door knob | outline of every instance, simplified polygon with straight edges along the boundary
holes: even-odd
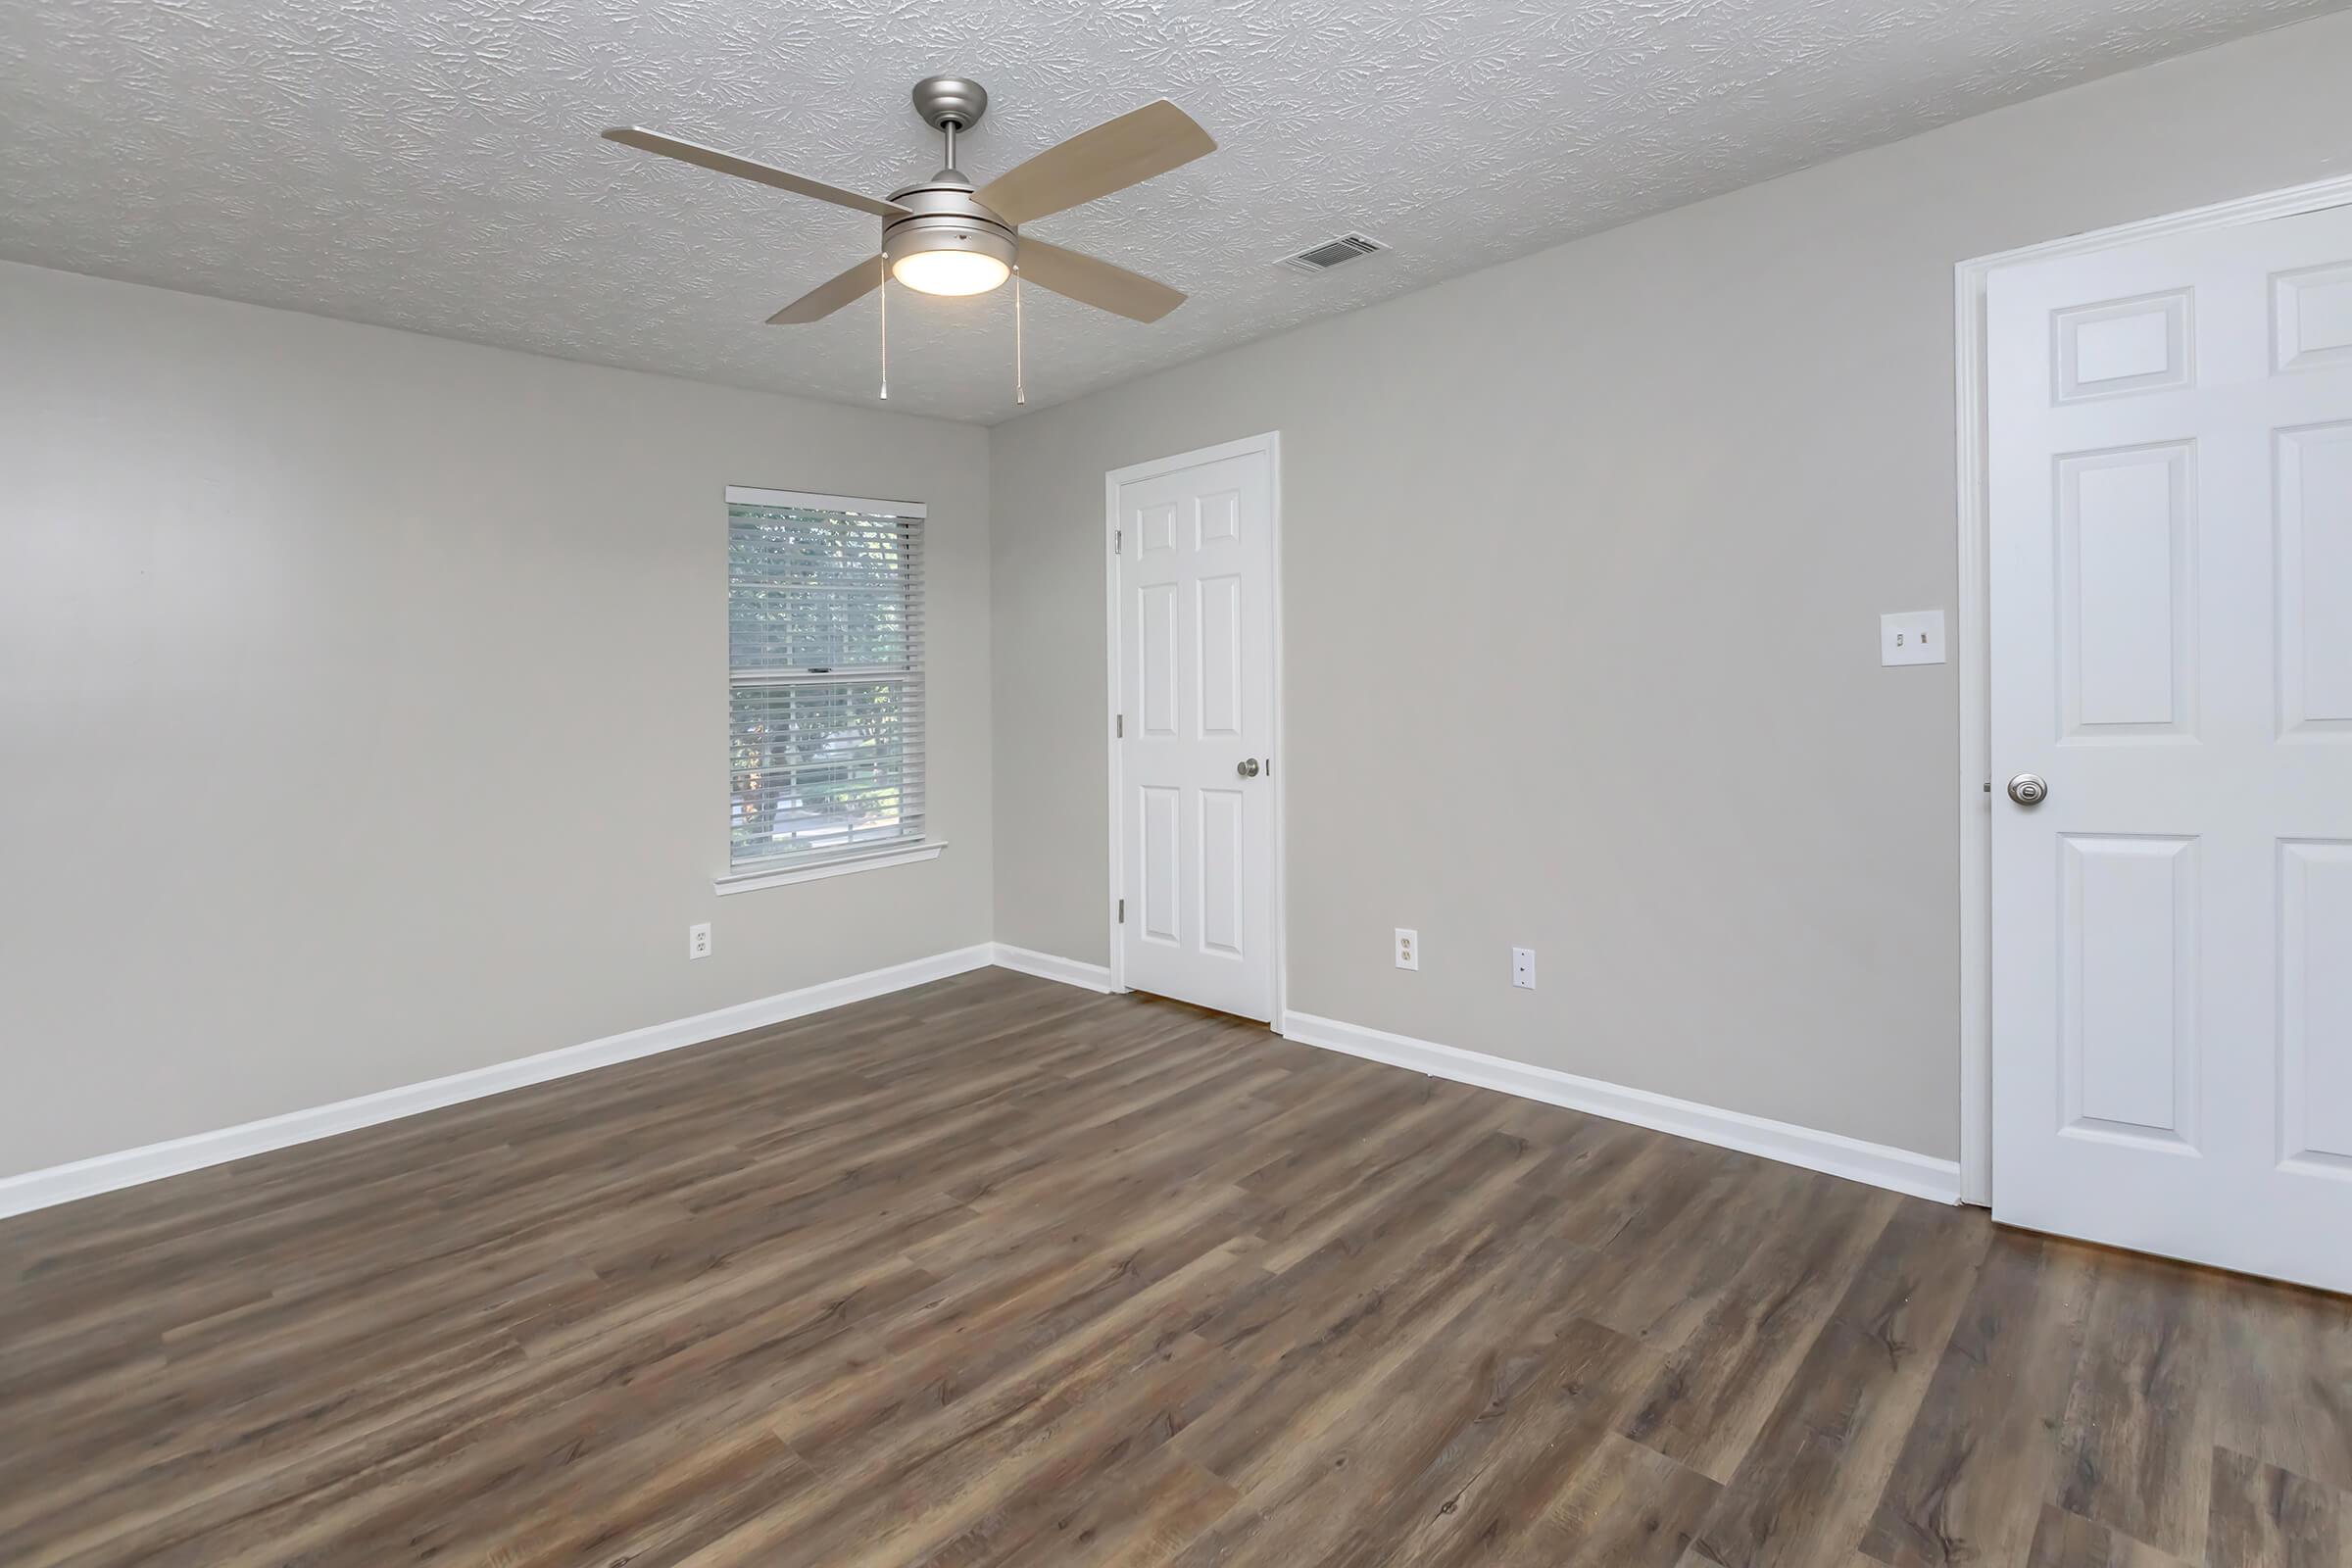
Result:
[[[2046,799],[2048,792],[2046,781],[2034,773],[2019,773],[2008,782],[2007,793],[2012,800],[2021,806],[2033,807]]]
[[[1245,777],[1257,777],[1260,771],[1260,765],[1256,759],[1247,759],[1237,764],[1236,770],[1239,775]]]

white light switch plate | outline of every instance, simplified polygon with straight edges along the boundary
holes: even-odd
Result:
[[[1889,613],[1882,616],[1882,664],[1888,666],[1946,662],[1944,617],[1941,610]]]

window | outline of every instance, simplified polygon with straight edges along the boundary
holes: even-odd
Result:
[[[730,722],[732,787],[730,881],[887,857],[923,845],[923,709],[921,601],[921,505],[732,488],[728,491]]]

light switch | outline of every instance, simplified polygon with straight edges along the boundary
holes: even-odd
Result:
[[[1882,665],[1899,665],[1942,663],[1946,662],[1944,616],[1940,610],[1884,614],[1882,618]]]

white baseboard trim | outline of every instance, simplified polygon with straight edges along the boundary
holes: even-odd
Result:
[[[1540,1102],[1555,1104],[1942,1202],[1959,1202],[1959,1167],[1957,1162],[1456,1048],[1304,1013],[1285,1011],[1279,1032],[1291,1040]]]
[[[985,943],[556,1050],[258,1121],[0,1179],[0,1218],[147,1182],[756,1029],[993,965],[1102,993],[1111,990],[1108,968],[1004,944]],[[1729,1148],[1939,1201],[1959,1200],[1958,1163],[1305,1013],[1285,1011],[1279,1033],[1292,1040]]]
[[[1101,993],[1110,993],[1110,972],[1106,966],[1083,962],[998,942],[994,947],[994,963],[998,966]]]
[[[445,1106],[725,1037],[988,966],[998,961],[996,945],[985,943],[548,1052],[262,1120],[0,1179],[0,1217],[18,1214],[428,1111]]]

